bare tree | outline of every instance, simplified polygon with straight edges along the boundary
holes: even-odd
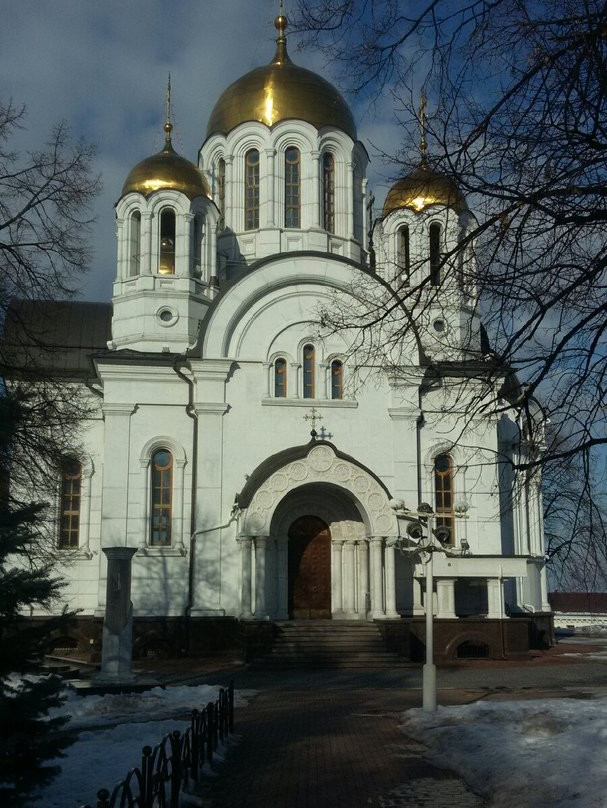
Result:
[[[605,474],[607,358],[607,5],[597,0],[412,0],[406,3],[395,0],[301,0],[296,25],[340,67],[348,89],[371,98],[387,93],[402,124],[402,143],[392,156],[394,176],[404,175],[419,163],[416,105],[421,88],[429,97],[427,128],[429,166],[452,180],[465,196],[479,218],[451,254],[443,256],[444,271],[462,271],[471,249],[475,249],[479,313],[491,338],[491,362],[485,365],[488,374],[510,368],[523,383],[515,391],[516,404],[525,412],[538,398],[550,425],[548,445],[518,467],[541,464],[550,484],[546,499],[551,551],[566,539],[569,559],[604,555],[605,528],[599,517]],[[393,286],[380,307],[367,305],[363,328],[381,324],[393,344],[411,334],[414,303],[419,300],[420,289]],[[501,405],[499,398],[472,397],[467,413]],[[571,532],[568,538],[552,528],[566,513]]]
[[[77,449],[77,429],[89,410],[85,398],[66,382],[64,355],[67,347],[57,340],[57,318],[62,315],[49,301],[72,298],[89,261],[88,235],[92,221],[91,203],[99,188],[99,179],[92,174],[93,146],[72,138],[65,123],[55,126],[45,146],[23,154],[13,147],[25,122],[24,110],[10,102],[0,104],[0,323],[3,333],[0,343],[0,373],[4,381],[1,390],[4,410],[9,411],[17,407],[28,416],[16,419],[10,441],[0,460],[4,478],[11,471],[10,497],[21,491],[26,499],[36,489],[38,498],[48,499],[58,460],[68,448]]]

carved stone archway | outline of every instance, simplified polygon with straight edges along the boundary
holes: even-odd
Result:
[[[284,463],[278,455],[265,462],[266,474],[261,473],[264,463],[254,473],[255,486],[250,486],[241,499],[248,505],[243,509],[239,541],[242,549],[242,617],[264,619],[269,617],[283,619],[288,617],[285,583],[287,551],[287,532],[283,513],[284,503],[291,500],[300,514],[306,511],[332,523],[331,514],[313,506],[311,510],[301,503],[318,501],[319,491],[344,503],[341,519],[350,519],[359,526],[346,536],[332,530],[333,549],[332,616],[353,619],[396,617],[394,549],[385,545],[386,537],[398,535],[398,526],[387,489],[375,475],[353,459],[338,452],[332,444],[320,442],[284,452]]]
[[[271,523],[276,507],[287,494],[301,486],[313,483],[328,483],[346,491],[359,508],[368,535],[385,536],[398,535],[398,525],[394,512],[389,506],[389,495],[378,479],[362,466],[343,456],[339,456],[330,443],[310,445],[307,455],[289,462],[272,473],[259,485],[243,515],[241,534],[257,536],[269,536]]]

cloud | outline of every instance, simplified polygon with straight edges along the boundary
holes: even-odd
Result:
[[[174,144],[178,151],[195,162],[212,106],[227,85],[245,72],[272,59],[275,30],[272,22],[278,4],[269,0],[103,0],[4,0],[0,48],[0,94],[27,105],[27,130],[20,134],[19,148],[31,148],[41,143],[56,121],[67,119],[74,133],[97,144],[96,170],[101,174],[104,188],[95,205],[97,220],[92,233],[93,265],[82,286],[82,297],[92,300],[109,300],[115,272],[115,243],[114,206],[127,173],[138,161],[160,149],[163,141],[164,102],[168,72],[172,78],[175,123]],[[374,112],[359,119],[359,136],[374,157],[369,140],[388,153],[397,135],[390,105],[384,102]],[[293,60],[334,80],[319,54],[296,52],[294,40],[290,48]],[[385,171],[379,160],[372,160],[371,183],[377,172]],[[350,99],[356,118],[359,111],[355,99]],[[375,190],[378,200],[384,195],[381,186]]]

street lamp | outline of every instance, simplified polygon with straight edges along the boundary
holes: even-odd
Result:
[[[436,711],[437,702],[436,667],[434,663],[433,630],[434,609],[433,604],[433,553],[440,552],[450,557],[471,555],[468,541],[462,538],[459,549],[448,545],[451,532],[449,526],[443,525],[434,528],[434,521],[437,517],[429,503],[420,503],[416,512],[407,508],[402,500],[392,500],[390,504],[396,515],[399,525],[399,535],[388,539],[387,544],[398,548],[403,554],[418,557],[425,569],[426,588],[425,595],[426,657],[423,669],[423,709],[427,711]],[[466,518],[466,507],[461,506],[456,509],[456,517]],[[406,522],[405,535],[400,535],[400,525]]]

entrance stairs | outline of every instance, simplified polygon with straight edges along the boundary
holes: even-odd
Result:
[[[271,651],[251,664],[253,668],[268,670],[277,670],[303,668],[361,669],[368,670],[410,666],[409,662],[395,653],[387,652],[380,628],[374,623],[354,621],[304,619],[275,623],[276,634]]]

